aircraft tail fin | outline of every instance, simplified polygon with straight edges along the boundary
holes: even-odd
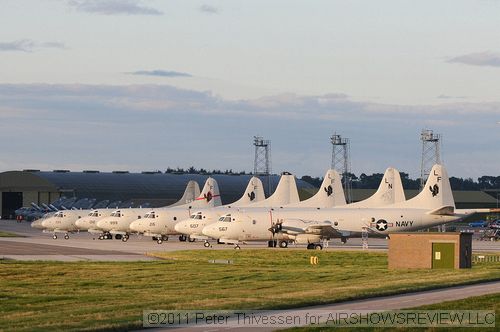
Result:
[[[218,185],[215,179],[210,176],[206,181],[204,186],[200,194],[191,205],[193,207],[214,207],[221,206],[222,204]]]
[[[240,199],[229,205],[234,206],[243,206],[252,205],[258,202],[265,200],[265,196],[262,182],[259,178],[254,176],[249,181],[245,191]]]
[[[416,208],[423,208],[433,210],[433,212],[444,207],[450,207],[455,208],[454,200],[447,172],[444,166],[437,164],[432,167],[426,183],[422,191],[415,197],[409,200],[396,205],[397,207]]]
[[[298,203],[300,201],[296,184],[295,176],[285,171],[281,176],[281,177],[276,189],[272,195],[268,198],[262,201],[252,204],[252,207],[281,207],[290,204]]]
[[[338,172],[332,169],[328,170],[318,191],[314,196],[304,201],[299,202],[294,204],[290,204],[285,207],[301,207],[330,208],[336,206],[341,206],[346,204],[344,192],[342,187],[341,178]]]
[[[386,169],[386,170],[379,186],[377,190],[373,195],[366,199],[358,202],[347,205],[347,207],[357,208],[361,208],[380,207],[403,202],[406,200],[402,183],[399,171],[394,168],[390,167]]]
[[[183,205],[188,204],[192,202],[198,197],[200,196],[200,191],[199,184],[195,181],[194,180],[190,180],[187,185],[183,195],[180,200],[173,204],[170,207]]]

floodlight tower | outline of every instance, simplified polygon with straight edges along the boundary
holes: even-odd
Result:
[[[255,155],[254,162],[254,176],[267,176],[267,190],[268,188],[267,197],[268,197],[272,194],[271,181],[271,140],[265,140],[260,136],[254,136]]]
[[[421,189],[425,186],[426,180],[434,164],[440,164],[441,162],[440,152],[441,148],[440,146],[441,142],[441,135],[433,133],[433,131],[428,129],[423,129],[421,133],[422,148],[421,165],[420,185]]]
[[[346,200],[348,203],[352,202],[352,190],[351,179],[349,175],[350,171],[350,144],[348,138],[342,138],[341,136],[335,133],[331,136],[332,150],[332,159],[331,168],[338,171],[339,173],[343,175],[343,181]]]

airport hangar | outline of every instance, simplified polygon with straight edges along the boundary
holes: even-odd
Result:
[[[167,206],[174,203],[181,198],[187,184],[191,180],[197,181],[201,190],[206,180],[210,176],[217,180],[223,204],[228,204],[237,200],[242,196],[252,175],[226,174],[185,174],[153,172],[131,173],[127,171],[102,172],[96,171],[71,172],[66,170],[43,171],[32,170],[10,171],[0,173],[0,209],[2,218],[13,218],[15,210],[23,206],[29,206],[33,202],[39,205],[43,203],[48,204],[63,196],[70,198],[72,197],[96,199],[96,203],[103,200],[129,202],[133,202],[135,207],[148,202],[151,207]],[[297,185],[301,200],[309,197],[318,189],[306,182],[297,179]],[[271,175],[269,181],[267,176],[261,177],[266,195],[268,183],[275,189],[280,177],[279,175]]]
[[[48,204],[61,197],[95,198],[97,203],[102,200],[118,201],[132,201],[136,206],[148,202],[153,207],[166,206],[174,203],[181,197],[189,180],[197,181],[201,189],[209,175],[203,174],[184,174],[153,172],[131,173],[124,171],[104,172],[94,171],[72,172],[65,170],[44,171],[32,170],[10,171],[0,173],[0,209],[2,218],[13,217],[15,210],[23,206],[28,206],[33,202],[39,205],[43,203]],[[211,175],[218,183],[223,204],[234,202],[241,197],[252,175],[224,174]],[[453,191],[457,208],[495,208],[499,206],[496,199],[482,191]],[[301,200],[311,197],[318,189],[303,180],[296,180]],[[376,189],[355,189],[352,191],[353,203],[367,198],[374,193]],[[275,189],[279,179],[279,175],[272,175],[270,179],[271,187]],[[419,192],[416,190],[405,190],[406,199],[413,197]],[[268,183],[267,178],[261,178],[266,192]]]

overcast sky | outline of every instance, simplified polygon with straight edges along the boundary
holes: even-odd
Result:
[[[0,8],[0,171],[31,168],[46,170],[65,168],[77,171],[85,169],[140,171],[192,166],[213,169],[253,170],[252,136],[261,135],[272,141],[272,163],[274,172],[290,171],[298,175],[321,176],[330,165],[331,155],[330,135],[335,132],[351,139],[352,170],[357,174],[383,172],[389,165],[407,172],[414,178],[420,174],[420,131],[425,127],[443,135],[443,160],[451,175],[476,178],[481,175],[500,175],[500,0],[392,1],[291,1],[88,0],[1,0]]]

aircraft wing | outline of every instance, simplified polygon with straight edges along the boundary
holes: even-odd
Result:
[[[328,221],[321,221],[298,219],[286,219],[281,224],[281,232],[292,235],[305,234],[311,234],[318,235],[324,237],[331,237],[340,236],[341,232],[335,228],[332,222]]]

